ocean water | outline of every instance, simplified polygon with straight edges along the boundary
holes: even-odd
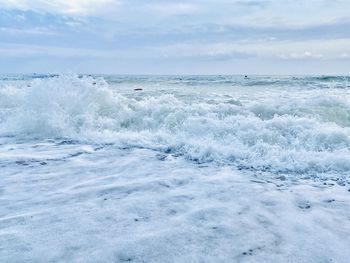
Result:
[[[70,75],[1,75],[0,83],[0,262],[45,262],[50,261],[97,262],[218,262],[345,262],[349,258],[350,232],[350,77],[342,76],[193,76],[118,76]]]
[[[214,163],[220,165],[232,165],[242,169],[299,175],[317,176],[328,173],[341,175],[348,174],[350,167],[350,77],[251,77],[246,79],[241,76],[201,76],[170,77],[114,76],[94,77],[69,75],[67,76],[23,76],[3,77],[0,85],[0,136],[5,143],[36,143],[48,140],[71,145],[88,144],[94,146],[112,144],[117,148],[143,148],[155,150],[162,154],[173,154],[198,163]],[[134,92],[141,87],[142,91]]]

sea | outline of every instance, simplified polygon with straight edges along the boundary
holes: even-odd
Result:
[[[44,74],[0,75],[0,262],[348,262],[350,242],[350,76],[257,76],[231,75],[179,76]]]

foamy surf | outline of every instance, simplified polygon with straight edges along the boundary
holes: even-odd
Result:
[[[136,78],[135,79],[106,77],[107,81],[101,77],[69,75],[59,75],[19,81],[3,81],[0,90],[0,135],[27,140],[63,139],[77,142],[95,144],[113,144],[118,147],[133,148],[145,148],[183,156],[187,159],[201,163],[215,163],[221,165],[232,165],[238,168],[292,174],[306,174],[315,176],[320,173],[333,173],[347,174],[350,170],[350,101],[347,79],[318,78],[251,78],[247,80],[228,77],[215,82],[212,77],[194,77],[181,79],[172,77]],[[145,86],[141,94],[133,92],[132,85]],[[320,81],[320,89],[315,89],[316,81]],[[339,83],[343,83],[345,89],[339,89]],[[329,83],[329,89],[323,88],[325,83]],[[336,86],[331,81],[338,81]],[[264,84],[256,85],[259,81]]]
[[[350,238],[350,153],[349,89],[346,78],[281,77],[203,76],[86,76],[66,75],[54,76],[5,76],[0,82],[0,262],[224,262],[348,262]]]

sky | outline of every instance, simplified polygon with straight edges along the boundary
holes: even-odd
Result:
[[[338,74],[350,74],[350,0],[189,0],[185,1],[155,0],[0,0],[0,73],[68,73],[141,74]]]

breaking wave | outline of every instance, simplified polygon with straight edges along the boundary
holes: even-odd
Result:
[[[44,139],[49,138],[65,138],[97,144],[112,143],[119,147],[143,147],[180,155],[199,162],[214,162],[218,164],[227,164],[262,171],[297,173],[318,173],[335,172],[348,173],[350,169],[350,102],[338,96],[311,96],[300,98],[291,96],[283,98],[274,97],[248,101],[233,97],[226,100],[212,98],[208,99],[194,98],[190,100],[171,94],[146,95],[135,97],[120,94],[103,79],[84,76],[63,75],[56,77],[31,80],[31,84],[17,87],[10,84],[0,87],[0,136],[12,136],[16,138]]]

